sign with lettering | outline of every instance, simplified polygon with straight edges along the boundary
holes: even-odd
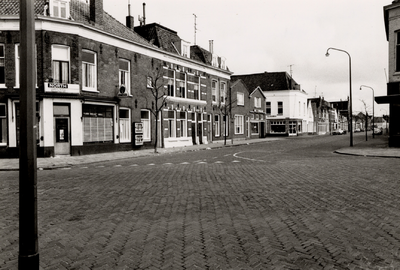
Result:
[[[135,135],[135,145],[143,145],[143,135]]]
[[[75,94],[79,94],[80,90],[79,84],[73,84],[57,83],[49,82],[44,84],[46,93],[60,93]]]

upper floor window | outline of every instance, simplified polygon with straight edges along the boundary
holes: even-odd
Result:
[[[53,17],[68,19],[70,17],[69,10],[69,0],[50,0],[50,15]]]
[[[266,113],[267,115],[271,115],[271,103],[272,102],[268,101],[266,103]]]
[[[279,101],[278,102],[278,115],[282,115],[283,113],[283,102]]]
[[[221,103],[225,103],[227,91],[226,90],[226,84],[225,82],[221,82],[220,85],[220,99]]]
[[[91,51],[83,50],[82,53],[82,88],[83,90],[92,91],[97,91],[97,64],[96,53]]]
[[[261,108],[261,98],[257,97],[254,97],[254,107],[257,108]]]
[[[215,102],[218,100],[218,91],[217,87],[218,85],[216,80],[213,80],[212,83],[212,101]]]
[[[57,83],[61,83],[68,84],[70,81],[70,48],[66,46],[54,45],[52,47],[52,58],[53,78],[53,82]]]
[[[4,85],[5,83],[5,48],[4,44],[0,44],[0,85]]]
[[[147,88],[153,88],[153,78],[149,76],[147,76],[147,80],[146,84]]]
[[[242,105],[243,107],[244,103],[244,93],[238,92],[237,93],[237,105]]]
[[[130,61],[123,59],[119,59],[119,84],[121,93],[127,93],[129,96],[130,94]]]
[[[15,47],[15,70],[16,78],[15,85],[18,89],[20,85],[20,48],[20,44],[16,44]],[[36,44],[35,46],[35,73],[36,83],[37,81],[37,55]]]
[[[396,72],[400,71],[400,32],[397,32],[396,35],[396,57],[395,55],[396,59],[396,65],[395,70]]]

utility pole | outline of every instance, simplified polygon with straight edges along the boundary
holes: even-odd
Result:
[[[20,37],[21,43],[20,47],[21,51],[20,58],[20,113],[19,176],[19,243],[18,270],[32,269],[39,270],[38,226],[37,217],[37,167],[36,136],[35,118],[36,92],[35,85],[36,81],[35,64],[35,30],[34,7],[34,1],[28,0],[20,0]]]

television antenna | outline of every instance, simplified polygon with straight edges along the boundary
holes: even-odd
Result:
[[[196,21],[197,17],[196,14],[193,13],[194,19],[194,45],[196,45],[196,37],[197,25]]]

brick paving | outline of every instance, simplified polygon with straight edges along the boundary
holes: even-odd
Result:
[[[272,144],[257,144],[241,147],[178,154],[117,162],[74,166],[69,170],[47,170],[38,172],[39,242],[41,268],[46,269],[400,269],[400,202],[398,192],[399,159],[376,158],[333,154],[334,149],[343,149],[346,144],[338,137],[325,137],[312,140],[308,139],[278,141]],[[2,171],[0,175],[0,258],[0,269],[16,269],[18,252],[18,171]],[[137,166],[131,166],[134,160]]]

